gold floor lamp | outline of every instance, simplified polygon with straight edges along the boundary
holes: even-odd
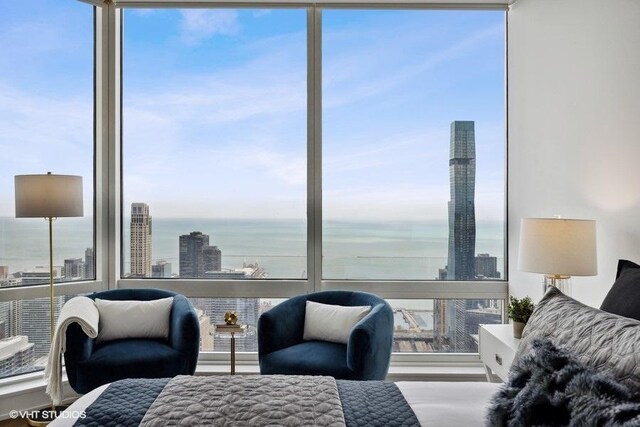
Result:
[[[83,202],[82,177],[69,175],[55,175],[49,172],[45,174],[19,175],[15,176],[15,218],[44,218],[48,221],[49,231],[49,267],[50,313],[50,337],[53,342],[55,324],[54,317],[54,287],[53,264],[53,222],[56,218],[67,217],[83,217]],[[49,415],[40,420],[29,420],[31,425],[45,425],[53,419]],[[55,407],[51,408],[55,415]]]

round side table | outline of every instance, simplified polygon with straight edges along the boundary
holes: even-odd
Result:
[[[255,327],[250,325],[242,325],[244,330],[241,332],[217,331],[215,328],[212,332],[212,336],[220,338],[226,338],[230,339],[230,375],[235,375],[235,342],[236,338],[245,338],[254,335],[256,331]]]

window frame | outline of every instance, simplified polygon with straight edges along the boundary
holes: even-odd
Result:
[[[56,295],[69,295],[118,288],[148,288],[161,287],[192,297],[211,297],[287,298],[305,293],[336,289],[356,290],[375,293],[385,298],[402,299],[436,299],[457,298],[502,299],[504,312],[508,295],[508,171],[508,116],[505,107],[505,166],[504,279],[480,281],[447,281],[423,280],[401,281],[375,280],[322,280],[322,62],[322,11],[328,9],[436,9],[505,10],[505,80],[504,84],[505,106],[508,106],[507,39],[508,6],[513,0],[443,0],[439,2],[420,0],[397,2],[386,0],[313,1],[309,0],[275,1],[238,0],[232,1],[190,0],[120,0],[116,3],[93,0],[79,0],[94,5],[94,223],[96,280],[55,284]],[[154,8],[265,8],[303,8],[307,13],[307,279],[275,280],[138,279],[121,278],[122,185],[122,87],[123,9],[135,7]],[[472,363],[478,355],[458,353],[393,353],[392,364],[415,363]],[[48,297],[48,285],[0,289],[0,301]],[[200,355],[202,363],[225,360],[226,355],[211,353]],[[256,361],[255,353],[238,355],[239,360]]]
[[[506,301],[508,294],[508,261],[507,184],[508,180],[507,159],[508,155],[507,78],[507,35],[506,26],[509,1],[449,1],[436,3],[421,0],[399,3],[385,0],[337,2],[233,0],[224,2],[207,0],[185,1],[157,0],[120,0],[115,7],[109,5],[109,9],[115,9],[117,29],[115,35],[122,37],[123,19],[123,10],[129,8],[183,8],[188,7],[209,9],[250,8],[260,7],[297,9],[302,8],[307,10],[307,279],[262,279],[246,280],[121,278],[120,244],[122,244],[123,208],[121,203],[111,206],[110,216],[120,218],[119,224],[112,224],[118,228],[118,245],[109,252],[118,268],[116,275],[117,288],[147,288],[162,287],[191,297],[286,298],[305,293],[337,289],[373,292],[385,298],[402,299],[503,299],[503,319],[506,319]],[[504,280],[460,281],[413,280],[408,281],[370,280],[331,280],[322,278],[322,11],[330,9],[414,9],[419,10],[434,9],[505,10],[505,80],[504,84],[505,102],[505,166]],[[422,353],[412,354],[394,353],[393,361],[409,361],[429,359],[433,361],[452,360],[468,360],[468,354],[458,353]],[[122,169],[116,167],[115,181],[110,183],[117,196],[111,200],[121,200]],[[213,353],[201,353],[201,360],[206,361],[220,360],[226,356]],[[115,75],[116,94],[121,94],[120,82],[122,70],[116,66]],[[109,107],[117,109],[113,117],[121,118],[122,111],[121,104],[117,102]],[[114,150],[121,152],[121,129],[117,139],[109,142],[115,145]],[[255,360],[249,353],[239,356],[239,360]],[[115,55],[120,65],[123,53],[121,49]],[[112,45],[122,48],[121,37]]]
[[[93,142],[93,233],[95,272],[95,279],[55,283],[55,296],[83,294],[108,289],[108,269],[106,263],[105,248],[108,243],[108,236],[105,218],[108,212],[104,207],[105,197],[103,191],[107,186],[104,178],[107,170],[103,161],[107,141],[100,132],[104,122],[102,115],[105,109],[100,100],[106,92],[100,83],[100,66],[103,47],[101,42],[105,37],[106,28],[101,7],[86,5],[93,8]],[[50,294],[49,283],[44,284],[0,288],[0,302],[41,298],[48,298]]]

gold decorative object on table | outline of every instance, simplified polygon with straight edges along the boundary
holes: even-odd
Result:
[[[226,311],[224,317],[225,323],[228,325],[236,325],[238,319],[237,315],[235,311]]]

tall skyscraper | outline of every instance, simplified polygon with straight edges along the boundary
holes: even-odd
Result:
[[[450,175],[450,200],[448,205],[449,221],[448,264],[447,279],[452,280],[475,280],[475,239],[476,235],[475,212],[475,134],[473,121],[454,121],[451,125],[449,169]]]
[[[87,248],[85,251],[85,273],[84,277],[87,279],[95,279],[95,257],[93,248]]]
[[[152,219],[149,213],[149,206],[145,203],[132,203],[131,208],[130,239],[130,272],[132,277],[152,277],[151,263],[152,255]]]
[[[179,276],[182,278],[204,278],[205,269],[204,254],[203,249],[209,246],[209,236],[198,231],[194,231],[187,235],[181,235],[179,238]]]
[[[475,213],[475,133],[473,121],[453,121],[450,128],[450,153],[449,158],[450,200],[448,204],[449,235],[448,248],[448,264],[446,268],[446,280],[475,280],[475,238],[476,234]],[[474,351],[467,318],[468,310],[474,309],[475,300],[450,299],[448,300],[435,300],[434,305],[434,345],[439,351],[460,352]]]

